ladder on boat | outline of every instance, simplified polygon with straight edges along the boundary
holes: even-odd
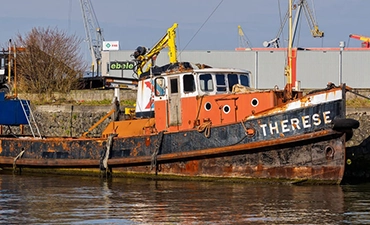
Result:
[[[41,138],[41,135],[37,124],[31,109],[30,104],[29,106],[29,101],[20,99],[21,100],[19,100],[24,114],[26,118],[32,134],[34,138],[35,137],[36,137],[35,131],[36,131],[38,136]]]

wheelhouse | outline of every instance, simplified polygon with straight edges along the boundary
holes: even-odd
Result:
[[[233,93],[235,85],[240,85],[244,87],[250,88],[250,72],[245,70],[225,69],[215,69],[210,69],[192,70],[188,72],[174,73],[163,73],[159,75],[149,76],[139,82],[138,94],[136,108],[136,117],[143,118],[153,118],[155,114],[154,111],[154,105],[156,101],[167,100],[171,99],[173,102],[175,97],[178,101],[182,98],[201,96],[209,96],[223,94],[229,94]]]

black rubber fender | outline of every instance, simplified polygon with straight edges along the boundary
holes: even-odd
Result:
[[[356,120],[351,118],[336,118],[332,121],[333,127],[333,129],[336,130],[340,131],[345,130],[352,129],[356,129],[358,128],[360,124],[359,121]]]

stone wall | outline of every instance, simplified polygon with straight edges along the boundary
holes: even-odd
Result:
[[[21,98],[30,100],[32,102],[36,101],[40,101],[40,98],[44,98],[48,101],[52,100],[56,100],[57,101],[61,99],[65,101],[83,102],[84,101],[94,101],[113,100],[114,94],[114,90],[112,89],[106,89],[102,90],[100,89],[94,90],[90,89],[88,90],[74,90],[67,94],[55,93],[49,96],[41,96],[38,94],[19,94],[20,99]],[[120,100],[125,100],[127,99],[132,100],[136,100],[136,90],[120,90]]]
[[[103,118],[112,108],[111,106],[89,106],[73,105],[53,106],[47,105],[49,106],[37,106],[35,109],[34,115],[40,130],[41,135],[50,136],[81,136],[85,132],[92,126],[97,122]],[[94,129],[90,132],[88,136],[100,136],[103,131],[110,121],[112,121],[112,117],[110,116]]]
[[[19,98],[31,100],[31,102],[40,102],[42,97],[44,100],[58,103],[61,102],[71,102],[71,104],[35,105],[31,105],[34,117],[41,135],[42,136],[59,136],[76,137],[80,136],[109,112],[113,107],[109,105],[101,106],[81,105],[81,102],[98,101],[102,101],[106,100],[109,102],[113,100],[114,96],[114,89],[107,89],[105,90],[82,90],[72,91],[68,94],[53,93],[51,96],[42,96],[35,94],[19,94]],[[112,117],[108,117],[99,125],[88,134],[88,136],[95,137],[100,135],[108,124],[112,121]],[[136,101],[136,90],[120,90],[120,101],[128,100],[132,101]],[[18,134],[20,133],[20,127],[11,127],[10,131],[8,127],[3,127],[3,133],[8,134],[12,132]],[[32,131],[30,126],[24,126],[24,133],[27,134],[37,133],[37,128],[32,125]],[[121,111],[124,112],[124,106],[121,106]]]
[[[37,129],[33,122],[31,131],[31,126],[24,126],[24,134],[32,135],[32,130],[34,134],[38,134],[37,130],[39,130],[41,136],[48,136],[79,137],[85,132],[89,130],[89,128],[102,119],[112,108],[111,106],[92,106],[70,105],[43,105],[39,106],[32,106],[33,110],[32,111],[37,125]],[[88,134],[91,137],[100,137],[105,128],[112,120],[112,116],[110,116]],[[11,131],[16,134],[20,134],[20,127],[16,126],[9,127],[4,127],[2,129],[4,134],[9,134]]]
[[[347,116],[348,118],[352,118],[357,120],[361,123],[359,128],[354,130],[354,132],[353,136],[351,140],[347,142],[347,146],[353,146],[361,144],[361,143],[369,137],[370,137],[370,108],[351,108],[347,109]]]

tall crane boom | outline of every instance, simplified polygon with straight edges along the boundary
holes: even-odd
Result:
[[[83,19],[86,35],[86,39],[91,56],[92,60],[92,64],[91,71],[99,75],[100,72],[101,56],[102,47],[104,39],[103,37],[102,30],[99,25],[92,4],[89,0],[80,0],[80,2],[82,13]]]
[[[247,39],[240,25],[238,25],[238,37],[239,47],[235,49],[238,50],[251,50],[251,48]]]
[[[313,13],[309,7],[309,6],[306,0],[298,0],[298,4],[294,4],[294,9],[296,9],[292,30],[292,42],[294,45],[294,42],[298,25],[301,15],[302,8],[303,10],[311,32],[312,36],[315,38],[320,37],[318,38],[323,38],[324,36],[324,32],[319,30],[318,25],[316,21]],[[273,47],[278,48],[280,47],[279,38],[287,21],[289,9],[288,8],[288,12],[286,13],[281,26],[275,38],[269,41],[266,41],[263,43],[264,47]]]
[[[300,0],[300,3],[298,4],[302,4],[304,9],[305,15],[311,31],[311,33],[314,38],[318,37],[320,38],[324,37],[324,32],[319,30],[318,27],[318,25],[315,19],[314,15],[308,5],[307,1],[305,0]]]

